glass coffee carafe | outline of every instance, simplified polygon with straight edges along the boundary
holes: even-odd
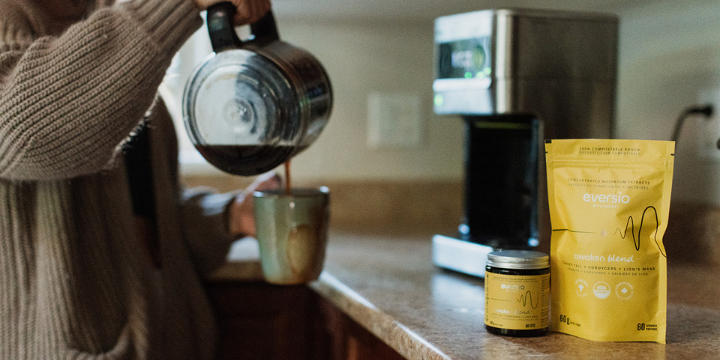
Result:
[[[185,89],[183,99],[183,118],[191,141],[208,162],[227,173],[248,176],[266,172],[285,162],[306,148],[316,140],[327,123],[332,107],[332,90],[328,76],[319,61],[306,51],[280,40],[272,11],[250,26],[251,38],[239,40],[232,23],[236,7],[227,1],[210,7],[207,12],[207,24],[214,53],[193,71]]]

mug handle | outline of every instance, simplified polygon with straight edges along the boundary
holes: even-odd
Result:
[[[228,1],[217,3],[207,8],[207,25],[213,51],[216,53],[226,50],[239,48],[245,45],[258,43],[259,45],[272,42],[279,39],[279,37],[273,13],[269,11],[258,21],[250,25],[252,38],[243,42],[240,40],[235,31],[232,20],[236,13],[236,8],[234,4]]]

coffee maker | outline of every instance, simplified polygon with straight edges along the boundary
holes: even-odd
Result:
[[[455,236],[437,235],[433,236],[433,261],[437,266],[473,275],[484,277],[487,254],[492,251],[506,249],[530,249],[549,252],[551,230],[548,211],[544,150],[544,139],[571,138],[612,138],[613,131],[617,65],[618,19],[613,15],[597,13],[520,9],[494,9],[440,17],[435,20],[435,43],[434,112],[439,115],[459,115],[465,123],[465,166],[464,217]]]

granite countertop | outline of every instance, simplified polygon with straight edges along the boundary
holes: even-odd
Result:
[[[431,261],[431,234],[362,235],[333,232],[330,237],[325,269],[319,280],[308,285],[408,359],[503,359],[526,358],[571,359],[586,358],[593,359],[640,358],[707,359],[720,357],[720,268],[700,265],[670,263],[668,274],[667,344],[594,342],[563,334],[549,332],[546,336],[534,338],[514,338],[489,334],[484,327],[484,297],[483,280],[438,268]],[[212,277],[219,280],[261,280],[262,274],[257,258],[257,244],[247,239],[235,244],[229,256],[230,262]]]

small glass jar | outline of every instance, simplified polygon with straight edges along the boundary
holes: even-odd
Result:
[[[547,332],[549,324],[549,310],[550,278],[549,256],[541,252],[521,250],[505,250],[488,253],[485,276],[485,326],[488,332],[500,335],[523,337],[541,336]]]

